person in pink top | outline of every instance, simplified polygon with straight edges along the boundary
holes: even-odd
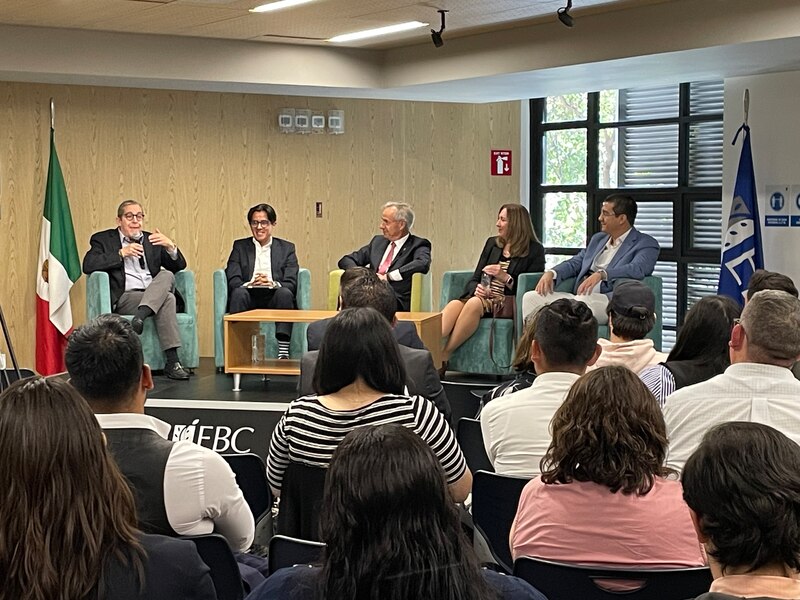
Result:
[[[650,392],[632,371],[622,366],[608,366],[587,374],[576,381],[552,421],[552,441],[541,463],[542,475],[528,482],[522,493],[510,538],[513,557],[530,556],[577,564],[655,568],[703,566],[705,558],[693,527],[688,507],[683,500],[681,482],[667,477],[675,473],[663,466],[667,448],[666,427],[659,407]]]

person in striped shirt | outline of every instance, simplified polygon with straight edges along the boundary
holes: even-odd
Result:
[[[376,310],[364,307],[345,309],[334,317],[327,329],[320,349],[313,380],[315,394],[299,398],[291,403],[273,432],[267,462],[267,474],[270,485],[276,496],[280,495],[284,474],[291,461],[318,468],[328,468],[334,451],[347,433],[358,427],[394,423],[407,427],[427,442],[442,464],[454,502],[464,501],[471,489],[472,477],[452,430],[441,413],[430,401],[418,396],[410,397],[403,394],[405,382],[404,367],[388,321]]]

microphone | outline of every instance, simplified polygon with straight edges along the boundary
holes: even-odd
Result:
[[[136,243],[140,243],[143,238],[143,234],[141,232],[137,232],[135,236],[128,238],[132,241]],[[139,257],[139,265],[142,270],[146,270],[144,255]]]

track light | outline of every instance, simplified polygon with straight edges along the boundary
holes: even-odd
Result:
[[[572,0],[567,0],[566,6],[562,7],[557,10],[557,15],[562,24],[570,28],[574,26],[574,19],[569,13],[572,7]]]
[[[440,48],[445,44],[442,38],[442,34],[445,29],[445,13],[449,11],[441,9],[437,11],[441,16],[441,27],[439,31],[431,29],[431,36],[433,43],[436,48]]]

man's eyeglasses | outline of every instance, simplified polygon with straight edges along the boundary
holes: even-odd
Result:
[[[143,221],[145,217],[145,213],[134,213],[128,212],[123,214],[123,217],[128,221]]]
[[[256,228],[260,227],[264,228],[268,227],[271,223],[267,220],[256,221],[254,220],[255,221],[250,221],[250,223],[251,227]]]

